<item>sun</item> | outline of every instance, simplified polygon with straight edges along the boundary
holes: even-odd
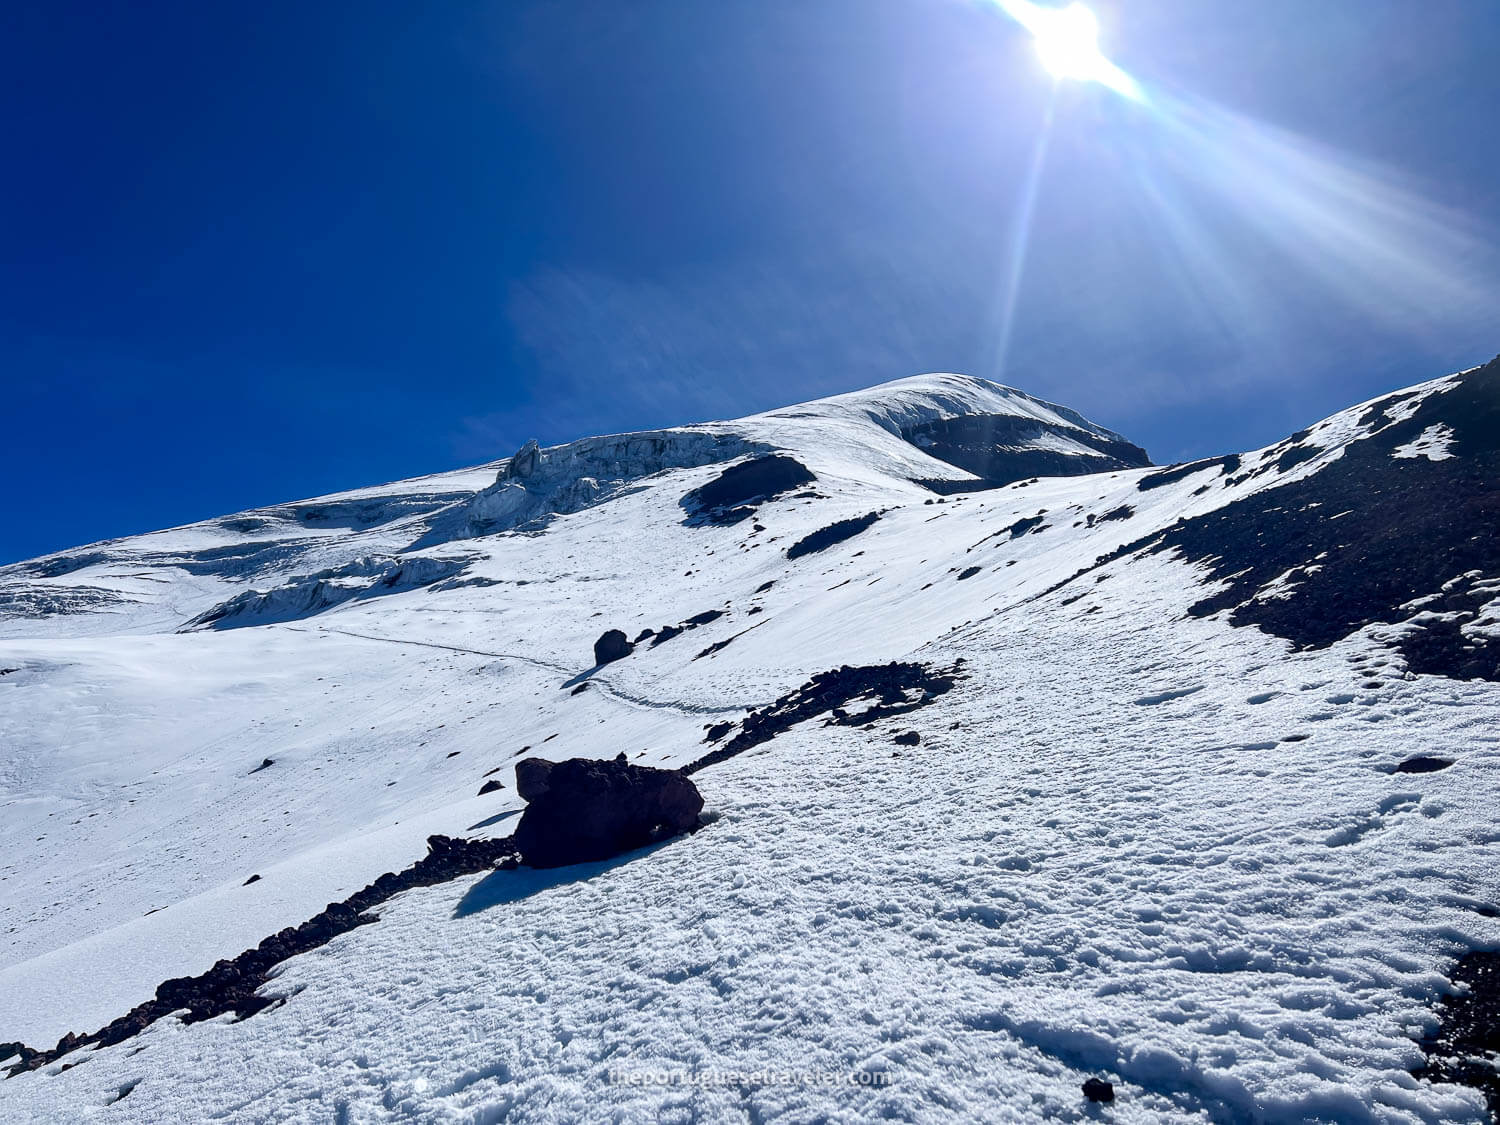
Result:
[[[1000,6],[1032,34],[1036,52],[1045,69],[1056,78],[1099,83],[1129,98],[1141,100],[1143,96],[1139,85],[1118,66],[1105,57],[1099,45],[1099,23],[1093,12],[1082,3],[1076,2],[1062,8],[1044,6],[1028,0],[998,0]]]
[[[1035,49],[1042,63],[1055,77],[1090,81],[1100,72],[1101,64],[1108,65],[1098,46],[1098,22],[1092,11],[1079,2],[1066,8],[1040,11],[1037,15],[1033,32]]]

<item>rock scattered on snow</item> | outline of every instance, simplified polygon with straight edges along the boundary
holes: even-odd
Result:
[[[1090,1102],[1101,1103],[1109,1103],[1114,1101],[1113,1085],[1109,1082],[1092,1076],[1082,1084],[1082,1090],[1085,1096]]]
[[[482,796],[492,792],[500,791],[504,788],[503,784],[497,780],[491,779],[482,785],[477,795]]]
[[[604,633],[595,643],[593,648],[595,664],[601,666],[624,658],[634,652],[634,645],[626,636],[624,632],[618,629],[611,629]]]
[[[953,688],[961,679],[960,660],[948,669],[933,670],[918,662],[900,662],[871,666],[847,666],[815,675],[810,681],[772,703],[749,713],[740,723],[740,732],[718,749],[712,751],[683,768],[688,775],[728,759],[772,739],[798,723],[827,712],[829,725],[866,726],[880,719],[905,714],[928,705]],[[856,713],[844,709],[849,702],[874,697],[872,705]]]
[[[1453,760],[1436,756],[1422,755],[1417,755],[1403,761],[1395,767],[1395,772],[1407,774],[1417,774],[1441,771],[1448,768],[1454,764]]]

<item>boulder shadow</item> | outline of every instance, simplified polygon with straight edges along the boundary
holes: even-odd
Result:
[[[496,814],[468,827],[465,831],[472,831],[491,826],[510,817],[519,815],[522,809],[511,809]]]
[[[454,919],[467,917],[494,907],[524,900],[548,889],[586,880],[641,858],[667,846],[680,837],[674,837],[609,859],[554,868],[538,869],[523,866],[507,870],[495,870],[469,889],[454,909]]]
[[[579,684],[589,681],[604,665],[602,664],[597,664],[577,674],[564,682],[559,690],[564,690],[572,688]]]

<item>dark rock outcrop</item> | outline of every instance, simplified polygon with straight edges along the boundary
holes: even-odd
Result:
[[[1500,642],[1477,625],[1500,577],[1500,537],[1493,535],[1500,509],[1500,361],[1453,378],[1413,407],[1410,393],[1389,397],[1403,407],[1390,422],[1387,400],[1373,405],[1364,416],[1382,427],[1345,443],[1340,456],[1309,476],[1247,495],[1211,512],[1188,518],[1126,548],[1154,550],[1206,568],[1205,583],[1215,590],[1188,610],[1195,618],[1228,611],[1231,625],[1255,625],[1304,649],[1325,648],[1371,623],[1409,623],[1395,642],[1413,672],[1467,679],[1500,680]],[[1304,460],[1323,449],[1305,430],[1271,449],[1280,455],[1232,479],[1233,483]],[[1436,460],[1402,451],[1430,432],[1447,434],[1448,454]],[[1259,596],[1275,583],[1276,597]]]
[[[862,516],[838,521],[811,533],[794,543],[786,552],[787,559],[791,560],[827,549],[864,531],[880,518],[881,512],[872,512]]]
[[[1006,415],[967,415],[961,417],[929,421],[902,430],[902,435],[929,455],[972,473],[978,479],[971,482],[919,482],[936,491],[946,493],[982,490],[1036,476],[1068,476],[1149,466],[1150,460],[1145,451],[1112,432],[1096,428],[1061,427],[1029,417]],[[1061,436],[1078,448],[1074,453],[1047,448],[1047,436]]]
[[[522,861],[534,867],[548,868],[606,859],[696,828],[704,802],[695,785],[682,772],[632,765],[621,756],[613,761],[574,759],[552,764],[544,776],[544,787],[538,792],[533,785],[538,767],[526,763],[526,791],[533,793],[516,829],[514,840]],[[518,764],[517,785],[522,788],[523,771]]]
[[[775,454],[751,459],[729,467],[714,480],[684,496],[680,505],[688,512],[688,523],[726,525],[742,522],[755,513],[755,504],[775,497],[814,480],[814,475],[796,459],[783,454]]]
[[[1238,471],[1241,464],[1241,455],[1234,454],[1215,458],[1209,458],[1168,467],[1143,477],[1136,483],[1139,491],[1148,491],[1174,483],[1197,473],[1215,469],[1219,471],[1219,475],[1229,475]]]
[[[684,767],[683,773],[691,774],[767,742],[801,722],[826,713],[825,725],[863,726],[925,707],[956,686],[962,676],[962,657],[951,668],[935,670],[917,662],[894,662],[885,665],[849,666],[817,674],[804,685],[761,708],[752,711],[739,723],[740,731],[721,746]],[[725,733],[715,724],[704,741],[718,741]],[[846,710],[848,703],[869,699],[870,705],[859,711]]]
[[[603,665],[628,657],[634,650],[634,644],[629,640],[624,632],[618,629],[611,629],[604,633],[594,644],[593,651],[596,665]]]

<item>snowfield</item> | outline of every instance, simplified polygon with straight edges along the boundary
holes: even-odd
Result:
[[[715,748],[705,735],[840,665],[963,663],[959,685],[911,713],[859,727],[810,720],[693,776],[708,802],[701,831],[609,862],[548,870],[498,870],[398,894],[367,924],[280,965],[263,991],[286,1001],[244,1020],[162,1018],[123,1043],[79,1049],[0,1081],[0,1121],[1068,1121],[1454,1122],[1490,1120],[1481,1090],[1419,1076],[1459,956],[1500,946],[1494,865],[1500,746],[1493,523],[1500,367],[1494,364],[1351,408],[1269,449],[1178,468],[1093,468],[1135,447],[1068,410],[961,375],[926,376],[758,416],[543,449],[536,467],[493,465],[227,517],[0,569],[0,1039],[39,1048],[105,1026],[174,977],[196,974],[422,857],[427,836],[501,837],[516,826],[513,763],[532,754],[685,766]],[[731,512],[697,513],[685,498],[734,464],[775,451],[798,460],[814,481]],[[995,467],[1074,457],[1080,475],[972,478],[973,434],[994,434]],[[872,512],[880,518],[843,542],[789,561],[786,548],[823,527]],[[1445,531],[1409,548],[1383,521],[1421,501]],[[642,641],[623,660],[593,669],[592,642],[612,627]],[[1090,1104],[1080,1087],[1092,1075],[1114,1083],[1114,1103]],[[1417,774],[1397,769],[1418,754],[1452,764]],[[1295,516],[1324,538],[1281,530]]]

